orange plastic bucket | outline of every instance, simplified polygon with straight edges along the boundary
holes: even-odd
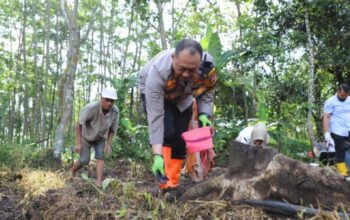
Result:
[[[202,128],[198,128],[182,133],[182,137],[186,143],[188,153],[198,152],[204,150],[209,149],[214,147],[212,138],[211,129],[210,127],[200,127]]]

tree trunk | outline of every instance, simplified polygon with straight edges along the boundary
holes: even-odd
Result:
[[[137,111],[137,123],[142,125],[144,117],[145,114],[143,108],[143,104],[140,98],[139,93],[137,93],[137,95],[136,99],[138,102],[137,107],[136,105]],[[143,47],[144,38],[143,37],[139,39],[138,38],[139,43],[138,45],[138,49],[136,55],[137,53],[137,69],[141,68],[140,67],[141,52],[142,52],[141,48]],[[143,26],[141,23],[141,33],[148,29],[148,26]]]
[[[26,39],[26,35],[27,15],[27,2],[28,1],[24,0],[23,7],[23,15],[22,36],[22,45],[23,65],[22,69],[24,88],[23,107],[24,111],[23,120],[23,131],[21,139],[21,143],[23,140],[27,138],[27,134],[29,129],[29,90],[28,81],[29,81],[27,77],[28,73],[27,72],[27,60]]]
[[[315,100],[314,105],[316,107],[316,111],[313,113],[313,117],[316,127],[316,139],[318,139],[321,137],[323,137],[323,133],[322,116],[322,103],[323,101],[321,95],[322,97],[322,90],[321,83],[319,77],[315,76],[315,88],[314,86],[315,92],[314,91],[315,96]]]
[[[46,0],[45,25],[45,48],[46,46],[45,53],[45,70],[43,74],[43,83],[42,108],[42,114],[41,127],[42,129],[40,134],[41,138],[39,139],[44,140],[46,137],[48,140],[48,133],[46,128],[47,118],[47,100],[48,88],[47,83],[48,85],[48,81],[47,79],[49,74],[50,68],[50,36],[51,32],[50,27],[51,29],[51,24],[50,17],[51,19],[50,11],[51,7],[50,0]],[[47,146],[47,141],[45,141],[44,143],[43,141],[43,146]]]
[[[8,134],[8,138],[9,142],[13,142],[14,140],[15,125],[16,111],[16,99],[14,98],[12,98],[10,102],[9,108],[8,125],[9,130]],[[17,90],[18,89],[14,88],[13,89],[10,93],[12,97],[16,97],[17,95]]]
[[[69,61],[66,67],[65,73],[64,73],[60,82],[61,86],[63,90],[63,99],[62,114],[58,125],[56,131],[54,147],[54,157],[60,160],[60,158],[64,143],[64,137],[66,124],[68,123],[71,117],[73,108],[73,102],[74,96],[73,98],[74,86],[74,75],[76,70],[78,59],[78,48],[71,47],[69,50],[68,59]],[[71,31],[70,35],[72,36],[74,35]],[[69,40],[74,40],[73,38]],[[72,42],[71,44],[76,44]],[[72,38],[74,37],[69,37]]]
[[[94,38],[94,34],[92,31],[91,42],[91,47],[89,52],[90,58],[88,59],[90,59],[89,63],[90,63],[89,67],[89,71],[93,65],[93,52]],[[87,76],[88,82],[87,98],[86,101],[89,102],[90,102],[91,96],[91,90],[92,84],[91,79],[91,75],[92,74],[88,73],[88,78]]]
[[[124,75],[126,71],[126,64],[128,56],[128,54],[127,56],[129,48],[130,40],[130,36],[132,28],[132,25],[135,19],[134,18],[135,5],[135,1],[132,1],[130,17],[128,23],[128,33],[126,37],[126,41],[123,53],[122,59],[122,63],[121,74],[122,78],[124,78]]]
[[[102,91],[102,90],[105,85],[105,76],[103,70],[104,65],[105,65],[104,61],[103,57],[104,59],[104,26],[103,19],[100,19],[100,32],[99,47],[100,45],[99,52],[99,65],[100,83],[100,91]],[[102,18],[103,14],[102,10],[99,12],[102,14],[98,15]]]
[[[248,126],[248,116],[249,110],[248,108],[247,93],[245,86],[243,84],[242,88],[243,94],[244,110],[244,122],[245,126]]]
[[[158,14],[157,12],[158,26],[158,30],[160,35],[161,41],[162,50],[166,50],[167,49],[166,34],[164,25],[163,14],[163,8],[165,4],[160,0],[155,0],[156,6],[157,6]]]
[[[181,196],[180,201],[185,201],[199,198],[214,199],[243,200],[276,200],[285,201],[295,204],[302,204],[306,206],[312,205],[330,208],[334,208],[341,203],[345,205],[350,205],[350,182],[345,180],[335,171],[329,167],[313,167],[300,161],[289,158],[269,148],[258,148],[236,142],[232,142],[230,146],[230,159],[226,174],[212,178],[189,189]]]
[[[175,4],[175,0],[172,0],[171,16],[172,24],[171,36],[171,40],[170,44],[174,44],[172,43],[176,42],[177,28],[178,24],[182,21],[184,14],[189,7],[188,4],[189,6],[190,1],[188,0],[186,2],[186,4],[181,13],[176,20],[174,15],[179,11]]]
[[[252,97],[252,103],[251,116],[254,118],[256,118],[257,108],[256,96],[257,84],[257,79],[258,75],[257,74],[257,70],[254,70],[253,80]]]
[[[59,123],[57,127],[56,132],[54,147],[54,156],[60,164],[61,154],[64,144],[64,140],[65,128],[67,124],[71,118],[73,109],[74,91],[74,77],[77,67],[79,56],[79,51],[81,43],[86,39],[92,26],[94,19],[91,19],[86,32],[82,38],[80,38],[80,33],[77,20],[78,4],[78,0],[75,0],[72,12],[68,8],[65,0],[61,0],[62,10],[64,17],[69,29],[69,45],[68,54],[67,65],[63,74],[60,81],[60,87],[62,90],[60,93],[62,94],[60,104],[61,102],[61,115],[59,119]],[[96,7],[92,14],[94,14],[97,8]]]
[[[56,91],[58,80],[61,71],[61,66],[60,64],[62,60],[62,44],[58,45],[59,40],[58,35],[56,35],[55,44],[55,57],[56,69],[54,75],[54,79],[53,86],[50,87],[50,90],[51,104],[49,108],[50,117],[48,133],[48,137],[49,143],[48,141],[48,146],[51,146],[53,141],[51,137],[53,136],[52,134],[54,117],[54,113],[56,108],[55,109],[56,101]],[[59,4],[55,4],[57,5],[56,11],[57,11],[56,15],[55,28],[56,33],[60,32],[59,31],[59,14],[60,16]]]
[[[6,140],[11,143],[12,142],[14,141],[15,123],[16,98],[11,98],[12,99],[9,99],[8,107],[9,105],[8,112],[8,119],[7,123],[8,131]],[[11,61],[11,69],[17,76],[17,65],[18,61],[14,61],[13,57],[12,56],[10,57]],[[17,95],[17,88],[15,87],[9,91],[9,97],[16,97]],[[10,46],[11,50],[11,54],[14,54],[12,43],[12,41],[11,40]],[[12,31],[10,28],[9,33],[10,31],[9,35],[12,36]],[[11,83],[13,79],[11,79]],[[10,26],[10,24],[7,25]],[[20,41],[19,44],[20,46]]]
[[[105,67],[107,68],[108,72],[108,76],[109,78],[113,78],[113,75],[111,65],[113,63],[113,59],[111,55],[111,48],[113,48],[113,42],[112,42],[114,30],[114,25],[113,20],[114,22],[115,7],[114,2],[111,2],[111,7],[109,20],[109,24],[107,34],[108,32],[107,41],[107,45],[105,61],[106,62]]]
[[[19,143],[20,141],[22,127],[23,127],[21,114],[20,113],[20,109],[22,108],[22,104],[23,96],[22,98],[23,90],[22,85],[16,85],[14,88],[12,97],[16,97],[16,99],[12,99],[14,104],[12,108],[13,109],[11,121],[13,122],[13,141]],[[18,45],[17,58],[15,58],[15,66],[14,71],[15,75],[15,79],[22,79],[21,74],[22,69],[21,71],[22,65],[21,67],[22,47],[22,31],[20,31],[20,35],[18,38],[19,40]]]
[[[134,72],[140,68],[139,64],[140,58],[140,54],[142,46],[143,39],[141,36],[141,39],[136,41],[134,57],[132,64],[132,72]],[[130,106],[129,117],[132,118],[134,114],[135,98],[135,88],[136,87],[132,86],[130,94]],[[137,23],[135,29],[135,35],[139,35],[138,28],[139,27]],[[136,16],[135,20],[139,19],[137,14],[134,16]],[[134,121],[138,121],[138,115],[136,115],[136,120]],[[143,31],[142,29],[141,27],[141,31]],[[137,112],[137,109],[136,110]]]
[[[60,82],[60,87],[62,96],[59,97],[62,99],[60,102],[62,106],[60,106],[62,112],[60,116],[59,123],[57,127],[55,135],[54,152],[54,157],[60,161],[61,154],[64,144],[64,140],[65,128],[71,117],[72,113],[73,104],[74,80],[74,75],[76,71],[79,56],[80,38],[79,30],[77,26],[77,15],[78,1],[76,0],[74,6],[72,14],[68,11],[65,3],[62,4],[62,8],[63,14],[67,14],[66,21],[69,28],[69,45],[68,54],[67,65],[64,72],[61,77]]]
[[[246,94],[247,92],[244,84],[243,86],[242,84],[243,105],[244,104],[243,108],[244,110],[244,123],[246,127],[248,124],[248,117],[249,111],[248,107],[247,94]],[[238,19],[240,18],[241,14],[240,4],[237,0],[236,2],[236,7],[238,15]],[[241,40],[242,36],[242,28],[240,24],[239,29],[239,37]],[[243,75],[243,72],[242,65],[240,65],[239,68],[240,75]],[[232,88],[233,92],[233,95],[235,95],[235,89],[233,84]],[[240,48],[241,46],[241,50],[242,49],[242,45],[241,44]]]
[[[40,142],[40,133],[41,109],[41,105],[40,101],[41,95],[41,88],[42,86],[41,75],[39,72],[37,62],[38,64],[38,56],[37,51],[38,37],[35,31],[33,34],[33,41],[34,61],[35,89],[35,94],[33,102],[33,114],[32,112],[33,117],[34,135],[34,139],[36,139],[36,141]],[[33,27],[36,31],[37,29],[35,22],[34,21]],[[37,12],[36,6],[33,10],[35,12],[34,14],[38,13]]]
[[[308,101],[308,107],[307,126],[307,130],[309,138],[310,138],[311,146],[315,146],[316,144],[316,140],[313,128],[312,119],[312,113],[314,102],[314,58],[312,37],[311,34],[309,22],[309,16],[308,12],[306,13],[305,14],[305,22],[308,39],[308,44],[309,64],[309,80]]]

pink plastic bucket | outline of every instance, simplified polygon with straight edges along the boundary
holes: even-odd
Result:
[[[188,153],[198,152],[204,150],[208,149],[213,148],[213,143],[211,131],[210,127],[203,127],[201,128],[194,129],[183,133],[182,137],[186,143]]]

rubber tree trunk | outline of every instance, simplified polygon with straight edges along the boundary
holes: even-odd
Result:
[[[164,25],[163,10],[164,6],[166,3],[160,0],[155,0],[155,2],[157,7],[158,13],[157,12],[158,24],[158,30],[160,34],[162,49],[162,50],[166,50],[167,48],[166,34]]]
[[[41,70],[39,73],[38,64],[38,52],[37,54],[38,37],[36,32],[34,32],[32,41],[33,46],[34,60],[34,65],[35,85],[35,91],[33,102],[33,111],[32,113],[33,117],[34,135],[34,139],[40,143],[41,141],[40,131],[43,130],[44,132],[44,129],[40,129],[41,116],[41,112],[42,112],[40,99],[42,95],[41,89],[43,84],[42,79]],[[35,15],[37,11],[37,8],[34,3],[33,11]],[[33,25],[34,30],[37,30],[37,26],[35,22]]]
[[[22,133],[21,142],[23,142],[27,137],[29,129],[29,84],[28,86],[29,81],[27,75],[28,75],[27,70],[27,53],[26,46],[27,48],[26,39],[26,35],[27,15],[27,2],[28,1],[24,0],[23,7],[23,15],[22,36],[22,47],[23,63],[22,74],[23,72],[24,88],[23,107],[24,111],[23,122],[23,129]]]
[[[70,32],[70,43],[68,55],[68,62],[65,71],[62,76],[60,82],[63,96],[61,97],[63,106],[61,106],[61,111],[62,113],[56,131],[54,146],[54,157],[60,160],[60,158],[64,143],[64,137],[66,124],[68,123],[71,117],[72,113],[73,104],[74,96],[73,98],[74,88],[74,76],[76,71],[79,53],[79,33]],[[74,30],[77,31],[79,30]]]
[[[56,104],[56,89],[58,82],[59,76],[62,71],[62,68],[60,64],[62,60],[62,48],[63,46],[61,42],[59,45],[59,37],[60,36],[56,35],[55,44],[55,60],[56,66],[54,74],[54,80],[53,84],[50,88],[49,96],[51,97],[51,103],[49,107],[49,114],[50,114],[48,134],[48,146],[51,146],[53,142],[53,137],[52,133],[53,127],[54,115],[56,115],[57,108],[55,108]],[[55,29],[58,34],[59,31],[59,19],[60,15],[59,4],[57,4],[55,19]]]
[[[307,49],[308,47],[309,63],[309,79],[308,100],[308,109],[307,126],[307,130],[309,138],[312,146],[315,146],[316,142],[315,133],[314,135],[312,120],[313,119],[312,114],[313,107],[314,103],[314,58],[313,45],[310,27],[309,22],[309,14],[305,12],[305,23],[308,39],[308,44]]]
[[[79,51],[81,43],[86,39],[92,26],[94,19],[91,19],[90,23],[84,36],[81,39],[79,29],[77,22],[78,0],[75,0],[72,12],[68,8],[65,0],[61,0],[62,11],[69,29],[69,44],[67,65],[63,74],[60,80],[60,85],[61,93],[60,91],[61,114],[59,119],[59,123],[57,127],[54,145],[54,156],[56,160],[60,163],[61,159],[61,154],[64,144],[64,140],[65,128],[70,119],[71,119],[73,107],[74,93],[74,77],[77,67],[79,56]],[[97,8],[96,7],[92,14],[94,14]]]
[[[128,54],[129,49],[130,45],[130,41],[132,28],[132,25],[136,19],[134,17],[135,11],[135,7],[137,3],[134,1],[132,1],[131,6],[131,10],[129,19],[127,25],[128,29],[127,33],[126,40],[124,47],[123,53],[124,55],[122,58],[122,63],[121,74],[122,78],[124,78],[126,70],[126,66],[128,58],[127,54]]]
[[[51,22],[50,20],[51,16],[51,7],[50,0],[46,0],[46,10],[45,15],[46,19],[45,24],[45,56],[45,68],[43,80],[43,85],[42,106],[42,110],[41,131],[41,140],[46,139],[44,138],[49,139],[49,134],[46,129],[47,125],[47,104],[48,88],[47,84],[49,74],[50,66],[50,53],[51,55],[50,46]],[[48,142],[47,140],[46,143],[45,141],[47,147]]]

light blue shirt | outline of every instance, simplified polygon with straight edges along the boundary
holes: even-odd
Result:
[[[330,132],[331,132],[340,136],[344,136],[344,137],[349,135],[350,127],[350,100],[349,96],[344,102],[339,101],[337,97],[337,95],[334,95],[325,102],[323,110],[324,110],[324,113],[330,113],[330,124],[329,122]]]

